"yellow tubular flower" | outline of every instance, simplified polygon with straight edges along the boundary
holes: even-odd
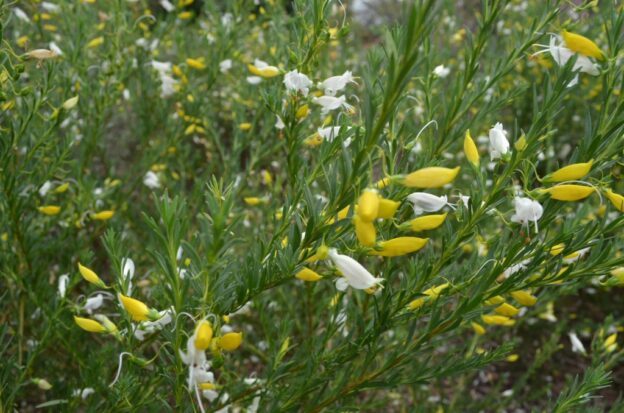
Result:
[[[378,245],[381,250],[373,250],[368,253],[371,255],[375,255],[389,257],[400,256],[415,252],[424,247],[428,243],[428,238],[408,237],[398,237],[390,240],[380,242]]]
[[[603,344],[607,352],[613,352],[617,347],[617,333],[614,333],[607,337]]]
[[[248,131],[252,128],[252,124],[247,122],[239,124],[239,129],[242,131]]]
[[[519,309],[507,303],[504,303],[493,310],[498,314],[509,317],[513,317],[517,315],[519,313]]]
[[[78,263],[78,268],[80,273],[85,280],[99,287],[104,288],[108,288],[105,284],[96,273],[92,270]]]
[[[595,58],[599,60],[603,60],[604,56],[602,52],[598,46],[591,40],[581,35],[569,32],[565,30],[562,32],[562,36],[567,48],[579,54]]]
[[[453,181],[460,171],[460,166],[452,169],[443,167],[427,167],[411,173],[404,177],[400,182],[405,186],[412,188],[439,188]]]
[[[549,193],[552,199],[563,201],[576,201],[581,200],[586,198],[594,192],[594,188],[588,186],[580,185],[568,184],[564,184],[545,189],[540,189],[540,192],[545,193]]]
[[[301,280],[309,282],[314,282],[319,280],[323,278],[316,272],[306,267],[305,267],[296,273],[295,277]]]
[[[91,219],[103,221],[111,219],[114,215],[114,211],[110,210],[104,210],[106,211],[101,211],[97,213],[91,215]]]
[[[355,231],[358,241],[364,246],[374,246],[376,239],[376,231],[375,227],[372,222],[365,221],[358,216],[355,216],[353,220],[355,227]]]
[[[44,206],[38,207],[39,212],[40,212],[46,215],[51,216],[57,215],[61,212],[61,208],[60,206],[52,205],[48,205]]]
[[[476,145],[470,134],[468,129],[465,134],[464,143],[464,151],[465,155],[469,162],[475,166],[479,166],[479,153]]]
[[[506,361],[511,362],[515,362],[519,359],[519,355],[517,354],[512,354],[506,357]]]
[[[388,177],[381,179],[380,180],[376,182],[374,186],[378,189],[382,189],[386,187],[391,183],[391,179]]]
[[[74,320],[77,325],[84,330],[89,332],[96,333],[104,333],[108,331],[103,325],[96,321],[91,319],[80,317],[74,316]]]
[[[475,322],[471,322],[471,326],[476,334],[478,335],[482,335],[486,334],[486,332],[485,328],[481,325]]]
[[[308,116],[309,112],[309,106],[306,104],[297,109],[295,116],[297,120],[300,120]]]
[[[218,347],[226,351],[233,351],[237,349],[242,343],[242,333],[231,332],[227,333],[218,339],[217,343]]]
[[[151,318],[155,318],[153,313],[154,311],[149,309],[147,305],[142,302],[138,300],[124,295],[119,292],[118,296],[124,308],[131,316],[134,321],[146,321]]]
[[[550,249],[550,253],[552,256],[556,256],[562,253],[565,247],[565,244],[561,243],[554,246]]]
[[[431,230],[437,228],[443,224],[448,213],[443,214],[427,215],[419,217],[407,222],[400,225],[400,229],[413,231],[418,232],[427,230]]]
[[[377,218],[386,219],[393,218],[396,211],[400,205],[400,202],[382,198],[379,198],[379,206],[377,216]]]
[[[614,206],[617,209],[621,212],[624,212],[624,196],[618,194],[613,192],[611,189],[606,189],[608,190],[604,193]]]
[[[593,160],[588,161],[590,162],[572,164],[561,168],[551,174],[544,177],[543,182],[561,182],[565,181],[578,180],[582,178],[589,173],[593,164]]]
[[[432,301],[436,300],[445,289],[449,287],[450,283],[445,283],[438,286],[433,287],[428,289],[423,292],[424,297],[419,298],[414,300],[408,304],[408,309],[415,310],[423,306],[427,300]]]
[[[262,199],[258,197],[245,197],[244,200],[245,203],[250,206],[256,206],[262,203]]]
[[[100,36],[100,37],[95,38],[88,42],[86,46],[88,47],[86,48],[94,48],[99,46],[103,44],[104,42],[104,37]]]
[[[534,296],[527,291],[521,290],[517,290],[519,291],[514,291],[510,293],[514,300],[520,304],[526,306],[533,306],[537,301],[537,297]]]
[[[187,58],[186,61],[187,65],[192,68],[198,70],[202,70],[206,68],[206,66],[201,59]]]
[[[513,325],[515,324],[515,320],[513,320],[506,316],[500,315],[482,315],[481,317],[483,321],[484,322],[489,325],[514,326]]]
[[[279,75],[280,73],[279,69],[276,67],[272,66],[268,66],[261,69],[257,68],[256,66],[252,64],[248,64],[248,69],[253,75],[258,76],[265,78],[271,78]]]
[[[372,222],[377,216],[380,202],[380,198],[376,190],[369,189],[365,189],[358,199],[358,207],[356,213],[363,221],[368,222]]]
[[[505,302],[505,300],[502,296],[498,295],[496,296],[494,296],[484,301],[485,304],[488,305],[497,305],[501,304]]]
[[[213,336],[213,331],[210,323],[205,320],[201,320],[196,327],[194,344],[196,349],[203,350],[201,351],[208,349]]]

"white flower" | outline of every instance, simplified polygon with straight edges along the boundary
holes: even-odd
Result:
[[[576,353],[580,353],[584,355],[587,355],[586,350],[583,344],[576,334],[575,332],[570,332],[568,334],[572,347],[572,351]]]
[[[41,3],[41,7],[46,11],[53,13],[59,12],[60,10],[60,6],[57,5],[49,2],[45,2],[45,1]]]
[[[153,60],[154,61],[151,61],[152,68],[161,73],[167,73],[171,71],[172,69],[172,63],[168,62],[161,62]]]
[[[58,55],[63,55],[63,52],[58,45],[54,42],[50,42],[49,47],[49,49]]]
[[[175,7],[170,1],[166,0],[160,0],[160,4],[165,11],[170,12],[175,11]]]
[[[148,171],[145,175],[143,179],[143,181],[144,185],[145,185],[151,189],[155,189],[160,188],[160,181],[158,177],[154,172],[150,171]]]
[[[569,264],[573,263],[577,261],[588,253],[590,249],[591,248],[588,247],[581,249],[570,254],[563,259],[563,263],[568,264]]]
[[[98,309],[102,306],[104,298],[102,294],[98,294],[95,296],[87,299],[83,308],[87,313],[92,314],[93,311]]]
[[[262,82],[262,78],[258,76],[248,76],[246,79],[246,80],[249,84],[256,85]]]
[[[332,127],[319,128],[318,127],[317,132],[323,139],[328,141],[331,142],[339,134],[341,127],[342,126],[334,126]],[[348,127],[347,130],[349,129]]]
[[[350,286],[356,289],[367,289],[380,284],[385,279],[381,278],[376,278],[358,262],[349,256],[338,254],[336,249],[329,249],[329,257],[343,276],[337,280],[336,285],[340,291],[344,291],[349,286]]]
[[[491,159],[497,159],[506,154],[509,150],[510,145],[508,140],[506,136],[507,132],[503,127],[502,123],[498,122],[494,127],[490,129],[489,133],[490,149],[490,153]]]
[[[277,121],[276,119],[275,127],[279,130],[281,130],[285,128],[285,125],[283,121],[279,115],[276,115]]]
[[[444,78],[448,76],[450,73],[450,69],[445,67],[444,65],[439,65],[435,67],[433,71],[433,74],[440,78]]]
[[[15,12],[16,17],[24,22],[28,23],[31,21],[30,20],[27,14],[21,9],[17,7],[14,7],[13,10],[14,14]]]
[[[337,92],[345,88],[348,83],[355,83],[351,71],[347,71],[341,75],[331,77],[319,83],[319,87],[324,90],[325,95],[331,96],[335,96]]]
[[[503,271],[503,274],[504,278],[507,278],[513,274],[520,271],[525,269],[527,265],[530,261],[530,259],[525,259],[527,260],[523,260],[518,263],[512,265]]]
[[[228,71],[232,68],[232,61],[231,59],[227,59],[222,61],[219,63],[219,68],[222,73],[226,73]]]
[[[67,287],[69,283],[70,279],[68,274],[64,274],[59,277],[58,284],[58,293],[61,298],[64,298],[66,294]]]
[[[135,265],[132,259],[128,258],[129,257],[125,257],[121,259],[122,275],[125,281],[127,279],[133,280],[131,279],[134,277],[135,269]]]
[[[134,335],[139,341],[143,341],[145,338],[145,336],[161,330],[172,321],[172,314],[174,314],[174,308],[172,307],[168,309],[159,312],[160,318],[155,321],[146,321],[142,322],[138,325],[134,331]]]
[[[50,181],[46,181],[39,189],[39,195],[42,197],[44,197],[52,187],[52,183]]]
[[[339,97],[327,96],[316,97],[312,99],[313,103],[320,105],[323,108],[322,111],[325,114],[330,111],[338,109],[343,108],[350,111],[353,107],[347,103],[346,104],[346,99],[344,95]]]
[[[90,395],[96,392],[93,388],[87,387],[88,388],[80,389],[74,389],[72,392],[72,396],[75,397],[80,397],[84,400],[85,399]]]
[[[428,193],[422,192],[415,192],[407,196],[407,200],[412,203],[415,215],[421,215],[425,212],[434,212],[438,211],[444,207],[448,202],[447,196],[441,196],[439,197]]]
[[[283,82],[286,88],[290,92],[301,92],[304,96],[308,96],[309,88],[313,83],[305,74],[299,73],[296,69],[285,74]]]
[[[161,74],[160,78],[161,82],[161,98],[167,98],[171,96],[176,92],[175,87],[177,84],[179,82],[172,77],[166,74]]]
[[[550,42],[548,48],[546,49],[551,55],[553,59],[560,66],[565,66],[569,60],[575,53],[566,47],[562,37],[557,35],[551,35]],[[598,66],[588,57],[580,54],[576,54],[577,58],[572,71],[580,71],[594,76],[598,76],[600,72]]]
[[[530,221],[534,222],[536,233],[538,230],[537,222],[543,214],[543,208],[539,202],[533,200],[528,198],[517,197],[514,198],[515,214],[511,216],[511,221],[514,222],[520,223],[527,226]]]

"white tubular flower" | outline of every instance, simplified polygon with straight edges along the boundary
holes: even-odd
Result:
[[[313,83],[305,74],[299,73],[296,69],[285,74],[283,82],[286,88],[290,92],[301,92],[304,96],[308,96],[309,88]]]
[[[41,7],[46,11],[52,13],[58,13],[60,10],[60,6],[56,5],[56,4],[44,1],[44,2],[41,3]]]
[[[512,222],[520,223],[528,226],[528,224],[531,220],[535,225],[535,229],[537,233],[538,227],[537,222],[543,214],[543,208],[539,202],[533,200],[528,198],[517,197],[514,198],[515,214],[511,218]]]
[[[438,211],[447,205],[448,201],[447,196],[441,196],[439,197],[428,193],[422,192],[415,192],[407,196],[407,200],[412,203],[415,215],[421,215],[425,212],[434,212]]]
[[[580,353],[584,355],[587,355],[586,350],[583,344],[576,334],[576,333],[572,331],[572,332],[568,333],[572,348],[572,351],[576,353]]]
[[[170,12],[175,11],[175,7],[170,1],[166,0],[160,0],[160,2],[159,2],[161,6],[165,11]]]
[[[64,274],[59,277],[58,284],[58,293],[61,298],[64,298],[66,294],[67,287],[69,283],[69,276],[68,274]]]
[[[231,59],[227,59],[225,60],[224,60],[219,63],[219,68],[221,72],[221,73],[225,73],[231,69],[232,67],[232,61]]]
[[[551,35],[550,42],[548,48],[546,49],[551,55],[554,61],[560,66],[565,66],[569,60],[575,53],[566,47],[563,39],[557,35]],[[598,66],[588,57],[580,54],[576,54],[577,58],[573,68],[574,71],[584,72],[593,76],[598,76],[600,72]]]
[[[327,96],[316,97],[312,99],[313,103],[320,105],[322,108],[322,112],[326,114],[330,111],[342,108],[349,110],[353,108],[350,104],[346,103],[346,99],[344,95],[339,97]]]
[[[162,330],[165,326],[171,323],[174,312],[174,308],[172,307],[168,309],[159,312],[160,318],[155,321],[145,321],[140,323],[134,331],[134,335],[139,341],[143,341],[146,336],[158,331]]]
[[[30,20],[27,14],[21,9],[17,7],[14,7],[13,10],[14,13],[18,19],[26,23],[28,23],[31,21]]]
[[[349,286],[350,286],[356,289],[367,289],[380,284],[384,279],[375,277],[358,262],[349,256],[338,254],[336,249],[329,249],[329,257],[337,268],[342,274],[344,278],[339,278],[336,283],[338,289],[343,291]]]
[[[63,52],[58,45],[54,42],[50,42],[49,45],[49,49],[58,55],[63,55]]]
[[[148,188],[152,189],[156,189],[160,188],[160,181],[158,177],[154,172],[150,171],[148,171],[145,175],[143,179],[143,184],[147,186]]]
[[[436,76],[440,78],[444,78],[447,77],[450,73],[450,69],[445,67],[444,65],[439,65],[434,68],[433,73]]]
[[[83,399],[84,400],[89,396],[94,393],[96,392],[93,388],[87,387],[88,388],[80,389],[74,389],[72,392],[72,396],[75,397],[79,397]]]
[[[335,96],[337,92],[345,88],[348,83],[356,83],[352,75],[352,71],[347,71],[341,75],[331,77],[319,83],[319,87],[324,90],[325,95],[330,96]]]
[[[161,62],[153,60],[151,63],[153,69],[160,73],[167,73],[171,71],[172,69],[172,63],[168,62]]]
[[[507,131],[503,127],[502,123],[498,122],[494,127],[490,129],[489,133],[490,149],[490,153],[491,159],[497,159],[504,155],[508,153],[510,144],[506,137]]]
[[[247,82],[252,85],[256,85],[262,82],[262,78],[258,76],[248,76],[246,79]]]
[[[333,141],[334,138],[338,136],[339,132],[340,132],[341,126],[335,126],[331,127],[318,128],[317,133],[325,140],[329,141],[329,142]],[[350,127],[347,127],[346,126],[345,130],[349,131]]]
[[[104,298],[102,294],[98,294],[95,296],[87,299],[83,308],[87,313],[92,314],[93,311],[99,309],[103,304]]]
[[[46,181],[39,189],[38,191],[40,196],[43,197],[47,194],[52,187],[52,183],[50,181]]]
[[[135,265],[132,259],[127,257],[123,257],[121,261],[121,274],[124,281],[128,281],[128,289],[126,295],[130,296],[132,291],[132,280],[134,276],[135,272]]]
[[[285,128],[285,125],[282,119],[279,115],[276,115],[276,121],[275,125],[276,129],[281,130]]]
[[[167,98],[173,95],[176,91],[175,87],[178,83],[178,81],[172,77],[166,74],[160,74],[161,86],[161,98]]]

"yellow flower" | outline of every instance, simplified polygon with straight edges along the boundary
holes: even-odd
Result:
[[[477,335],[482,335],[486,334],[486,332],[485,328],[481,325],[475,322],[471,322],[471,325],[474,331]]]
[[[316,252],[310,257],[306,259],[306,262],[314,262],[327,259],[328,255],[329,249],[326,245],[322,245],[318,247]]]
[[[408,304],[408,309],[415,310],[423,306],[427,300],[431,301],[436,300],[445,289],[449,287],[450,283],[445,283],[438,286],[433,287],[428,289],[423,292],[424,297],[419,298],[414,300]]]
[[[509,362],[515,362],[519,359],[519,355],[517,354],[511,354],[505,358]]]
[[[250,206],[256,206],[262,203],[263,201],[261,198],[257,197],[245,197],[244,200],[245,203]]]
[[[217,343],[220,348],[226,351],[233,351],[237,349],[242,343],[242,333],[231,332],[227,333],[218,339]]]
[[[306,117],[309,113],[309,106],[306,104],[298,108],[295,115],[297,120],[300,120]]]
[[[565,181],[578,180],[588,174],[591,169],[593,163],[593,159],[588,162],[584,163],[578,163],[570,165],[563,167],[552,173],[543,178],[543,182],[560,182]]]
[[[100,36],[93,39],[86,44],[87,48],[95,48],[103,44],[104,42],[104,37]]]
[[[124,308],[131,316],[134,321],[146,321],[150,319],[159,318],[158,313],[151,309],[144,303],[138,300],[124,295],[119,292],[118,296]]]
[[[515,320],[509,318],[509,317],[502,315],[482,315],[481,317],[484,322],[489,325],[514,326],[513,325],[515,324]]]
[[[206,320],[202,320],[197,324],[194,336],[195,336],[194,344],[196,349],[202,350],[206,350],[209,346],[213,336],[213,331],[210,323]]]
[[[279,75],[280,73],[279,69],[277,67],[273,66],[268,66],[261,68],[259,68],[252,64],[248,64],[248,69],[253,75],[258,76],[265,78],[271,78]]]
[[[411,173],[404,177],[400,181],[403,185],[412,188],[439,188],[453,181],[460,171],[460,166],[452,169],[443,167],[427,167]]]
[[[252,124],[247,122],[243,122],[245,123],[238,124],[240,125],[238,126],[241,131],[248,131],[252,128]]]
[[[484,301],[485,304],[488,305],[497,305],[501,304],[505,302],[505,300],[502,296],[498,295],[496,295]]]
[[[187,58],[186,61],[187,65],[193,69],[202,70],[206,68],[206,64],[204,63],[202,58],[197,59],[191,58]]]
[[[624,212],[624,196],[621,195],[613,192],[611,189],[606,189],[608,190],[604,193],[614,206],[617,209],[621,212]]]
[[[391,178],[389,177],[385,177],[387,178],[380,179],[380,180],[376,182],[374,186],[378,189],[382,189],[386,187],[391,183]]]
[[[510,304],[506,303],[502,303],[501,305],[494,309],[494,311],[498,314],[509,317],[513,317],[517,315],[519,313],[519,309],[518,309]]]
[[[614,333],[607,337],[607,339],[605,340],[603,345],[607,352],[613,352],[617,347],[617,333]]]
[[[74,316],[74,320],[77,325],[84,330],[89,332],[96,333],[103,333],[108,331],[103,325],[96,321],[91,319],[80,317]]]
[[[562,36],[567,48],[575,52],[586,56],[593,57],[599,60],[603,60],[604,56],[602,52],[598,46],[591,40],[581,35],[569,32],[565,30],[562,32]]]
[[[565,243],[561,243],[554,246],[550,249],[550,253],[552,256],[556,256],[562,253],[565,247]]]
[[[624,284],[624,267],[619,267],[610,271],[610,274],[614,277],[617,282],[618,286]]]
[[[375,227],[372,222],[368,222],[363,220],[360,216],[355,216],[353,220],[355,226],[355,230],[358,241],[364,246],[374,246],[376,239],[376,231]]]
[[[464,143],[464,151],[465,155],[469,162],[475,166],[479,166],[479,153],[477,147],[470,134],[468,129],[465,134]]]
[[[377,214],[377,218],[385,219],[389,219],[393,217],[397,210],[400,205],[400,202],[382,198],[380,196],[379,202],[379,206]]]
[[[51,205],[46,205],[48,206],[44,206],[38,207],[39,212],[43,213],[43,214],[51,216],[59,214],[61,210],[61,206]]]
[[[78,268],[80,273],[85,280],[89,282],[102,288],[108,288],[105,284],[94,271],[86,267],[79,263],[78,264]]]
[[[564,184],[545,189],[538,190],[543,193],[549,193],[552,199],[563,201],[576,201],[581,200],[586,198],[594,192],[594,188],[588,186],[580,185],[568,184]]]
[[[323,141],[323,139],[321,135],[317,133],[315,133],[304,139],[303,144],[309,147],[315,147],[320,145]]]
[[[522,305],[527,306],[533,306],[537,301],[537,297],[534,296],[527,291],[521,290],[517,290],[519,291],[515,291],[511,292],[511,295],[515,301]]]
[[[363,221],[368,222],[372,222],[377,216],[380,202],[380,198],[376,190],[369,189],[365,189],[358,199],[358,203],[357,214]]]
[[[97,213],[92,214],[91,217],[92,219],[97,220],[103,221],[111,219],[114,215],[114,211],[110,210],[104,210],[106,211],[101,211]]]
[[[443,224],[448,213],[443,214],[427,215],[419,217],[407,222],[400,225],[400,229],[413,231],[417,232],[421,231],[430,230],[437,228]]]
[[[316,272],[306,267],[305,267],[296,273],[295,277],[301,280],[309,282],[314,282],[319,280],[323,278]]]
[[[425,246],[429,238],[407,237],[399,237],[378,243],[379,250],[373,250],[368,253],[371,255],[375,255],[389,257],[400,256],[415,252],[419,250]]]

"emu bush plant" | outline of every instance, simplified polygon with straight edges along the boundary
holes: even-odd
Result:
[[[623,7],[617,1],[405,1],[394,5],[399,21],[364,28],[354,21],[351,2],[315,1],[0,1],[1,44],[0,55],[0,411],[122,411],[317,412],[622,411],[619,333],[622,327],[624,185],[621,181],[624,130]]]

